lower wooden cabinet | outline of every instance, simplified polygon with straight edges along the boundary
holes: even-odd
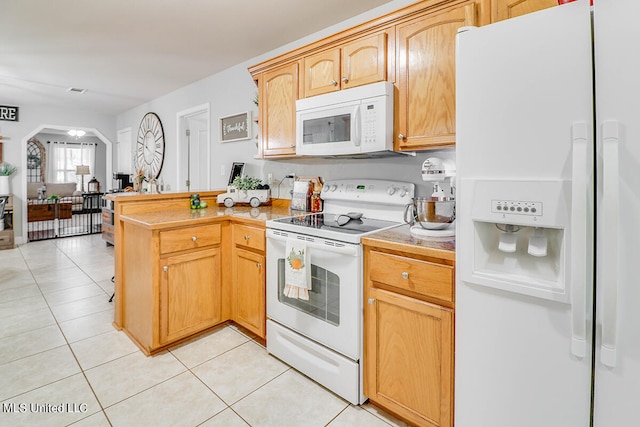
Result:
[[[160,287],[160,344],[166,344],[191,335],[221,321],[221,302],[219,293],[221,286],[220,274],[221,270],[221,255],[219,247],[181,255],[162,258],[160,263],[162,268]]]
[[[265,289],[266,285],[265,264],[265,228],[235,224],[232,231],[234,244],[232,250],[232,284],[233,288],[232,295],[233,304],[232,319],[237,323],[261,338],[266,338],[266,298]]]
[[[391,254],[377,251],[365,246],[364,361],[364,393],[374,403],[417,426],[453,426],[454,334],[454,312],[451,301],[448,307],[433,301],[442,301],[442,279],[447,274],[441,274],[435,287],[429,286],[429,272],[436,272],[440,268],[453,270],[453,266],[418,260],[397,253]],[[449,274],[448,286],[453,290],[453,274]],[[435,290],[433,296],[429,289]]]
[[[134,222],[124,222],[120,252],[125,262],[122,278],[123,282],[121,295],[116,295],[122,307],[122,328],[148,356],[181,340],[229,319],[223,318],[222,258],[220,223],[183,227],[153,228]]]
[[[264,339],[266,335],[265,323],[266,319],[265,300],[265,256],[260,254],[240,249],[236,249],[234,257],[234,304],[233,317],[234,321]]]

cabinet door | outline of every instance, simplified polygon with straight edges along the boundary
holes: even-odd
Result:
[[[453,312],[442,307],[383,290],[369,287],[365,309],[365,344],[364,367],[365,375],[364,392],[371,400],[420,426],[452,426],[453,392]]]
[[[214,325],[221,321],[221,284],[220,275],[221,269],[219,248],[215,248],[172,257],[161,258],[160,307],[160,345],[165,344],[187,336]]]
[[[332,49],[304,58],[304,73],[305,91],[304,96],[308,97],[340,90],[340,49]]]
[[[341,81],[343,89],[349,88],[386,80],[387,48],[387,40],[386,33],[381,33],[357,40],[347,44],[342,49],[342,64]]]
[[[516,17],[558,5],[558,0],[492,0],[491,9],[491,21],[495,22]]]
[[[299,64],[295,62],[277,68],[264,73],[260,80],[261,86],[261,92],[259,100],[262,153],[263,156],[290,155],[295,154],[295,102],[298,98],[299,73]]]
[[[265,297],[265,256],[241,249],[236,249],[234,259],[234,284],[235,288],[234,303],[234,320],[238,323],[262,338],[266,338],[265,324],[266,320]]]
[[[397,62],[398,102],[397,107],[396,144],[397,150],[410,150],[434,148],[455,143],[455,44],[457,29],[463,26],[476,25],[476,5],[473,0],[442,11],[432,13],[397,26],[398,57]]]

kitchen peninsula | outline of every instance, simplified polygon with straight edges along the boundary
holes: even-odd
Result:
[[[215,202],[216,195],[223,191],[200,192],[201,200],[208,202],[208,208],[193,210],[189,208],[190,193],[156,194],[121,193],[105,196],[114,204],[114,230],[115,296],[114,327],[123,330],[147,356],[217,325],[232,320],[264,340],[264,254],[265,248],[264,227],[265,221],[290,215],[287,201],[274,201],[273,205],[254,208],[237,206],[232,208],[218,207]],[[248,271],[247,259],[252,260],[253,272]]]

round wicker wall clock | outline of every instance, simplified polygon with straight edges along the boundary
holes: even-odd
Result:
[[[136,170],[141,170],[147,179],[151,180],[157,178],[161,172],[164,160],[165,146],[164,134],[162,124],[158,116],[154,112],[149,112],[143,118],[140,124],[137,137],[135,160]]]

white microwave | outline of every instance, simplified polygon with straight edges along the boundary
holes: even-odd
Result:
[[[307,98],[296,101],[296,155],[320,156],[353,155],[389,151],[393,151],[393,84],[389,82],[379,82],[371,84]]]

